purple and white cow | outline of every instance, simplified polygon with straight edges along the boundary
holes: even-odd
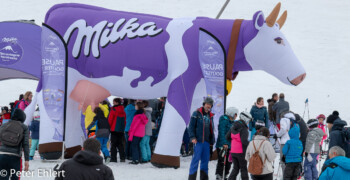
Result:
[[[66,41],[68,48],[68,96],[75,90],[78,82],[82,80],[87,80],[91,86],[98,85],[102,86],[107,90],[106,97],[110,94],[121,97],[137,99],[148,99],[166,96],[167,100],[161,128],[152,162],[156,164],[179,167],[179,150],[181,145],[183,133],[190,119],[191,111],[201,105],[193,102],[198,102],[206,95],[203,89],[205,85],[198,55],[200,28],[210,32],[221,43],[226,54],[228,53],[233,25],[236,20],[220,20],[203,17],[191,18],[178,18],[174,19],[151,15],[117,11],[80,4],[58,4],[51,8],[46,15],[45,23],[55,29]],[[252,20],[243,20],[239,30],[239,34],[231,76],[239,71],[263,70],[287,84],[296,85],[302,82],[305,77],[305,70],[293,52],[289,43],[280,30],[286,19],[286,11],[276,23],[280,7],[279,3],[269,17],[265,19],[261,10],[255,13]],[[81,144],[81,137],[84,137],[84,132],[80,131],[80,118],[81,112],[77,108],[86,102],[77,102],[70,98],[67,100],[66,131],[66,146],[68,150],[78,148]],[[84,101],[92,102],[94,96],[84,97]],[[92,87],[85,87],[86,91]],[[86,93],[82,91],[81,96]]]

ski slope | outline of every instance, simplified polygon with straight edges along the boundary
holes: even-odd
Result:
[[[350,25],[350,0],[331,1],[327,0],[296,0],[290,1],[282,0],[282,10],[288,10],[288,18],[282,30],[292,46],[295,53],[306,69],[307,75],[303,83],[296,87],[285,85],[270,75],[262,71],[240,72],[237,78],[233,83],[233,89],[227,100],[227,106],[235,106],[242,110],[249,110],[258,97],[264,97],[265,101],[275,92],[283,92],[293,111],[303,115],[305,98],[309,98],[310,118],[315,118],[318,114],[323,113],[327,116],[334,110],[338,110],[342,119],[350,121],[350,102],[350,57],[350,37],[349,33]],[[7,0],[1,2],[0,13],[0,21],[24,19],[34,19],[38,25],[44,21],[45,14],[50,7],[57,3],[70,2],[82,3],[104,7],[111,9],[134,12],[154,14],[169,17],[193,17],[198,16],[215,17],[224,3],[224,0],[166,0],[135,0],[131,1],[119,0],[49,0],[37,0],[33,1],[23,0]],[[190,158],[182,158],[180,169],[157,169],[149,164],[136,166],[121,164],[111,164],[116,179],[186,179],[189,170]],[[279,0],[253,0],[239,1],[231,1],[222,15],[221,19],[252,19],[253,14],[258,10],[262,10],[266,17]],[[7,80],[0,82],[0,106],[4,106],[18,98],[19,94],[28,90],[35,91],[38,82],[30,80]],[[53,167],[55,163],[42,163],[39,159],[30,163],[31,168]],[[209,167],[210,180],[214,178],[216,162],[210,162]],[[309,117],[306,112],[305,119]]]

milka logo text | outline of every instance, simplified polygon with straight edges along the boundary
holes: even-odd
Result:
[[[111,23],[107,21],[102,21],[98,23],[93,27],[87,25],[86,21],[82,19],[75,21],[67,30],[64,36],[64,39],[68,45],[68,43],[71,36],[74,31],[78,28],[78,34],[73,47],[72,54],[74,58],[78,58],[80,55],[81,47],[85,38],[84,56],[89,56],[91,47],[92,51],[92,55],[96,58],[100,58],[99,45],[103,48],[107,46],[110,42],[115,43],[120,40],[123,40],[127,36],[130,40],[137,37],[156,36],[162,32],[163,28],[157,29],[155,22],[147,22],[141,25],[137,23],[138,19],[136,18],[131,18],[126,23],[126,19],[122,18],[115,22],[116,23]],[[123,26],[124,22],[126,24]]]

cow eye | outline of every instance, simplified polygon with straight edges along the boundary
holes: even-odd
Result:
[[[279,37],[275,38],[274,41],[278,44],[283,44],[284,45],[283,39]]]

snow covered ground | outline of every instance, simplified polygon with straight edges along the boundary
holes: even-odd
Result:
[[[288,10],[288,16],[287,21],[282,30],[293,48],[295,53],[305,67],[307,74],[305,81],[297,87],[287,86],[265,72],[241,72],[234,82],[233,89],[227,100],[228,106],[235,106],[242,110],[250,110],[251,105],[256,101],[257,97],[261,96],[267,99],[275,92],[284,92],[292,110],[302,115],[304,110],[304,100],[309,97],[310,119],[321,113],[328,115],[334,110],[339,110],[341,119],[350,120],[350,102],[350,57],[350,37],[349,33],[350,23],[350,0],[331,1],[327,0],[296,0],[290,1],[282,0],[282,10]],[[33,1],[25,0],[3,0],[0,9],[0,21],[24,19],[35,19],[37,25],[44,21],[45,14],[52,5],[65,2],[74,2],[100,6],[117,10],[154,14],[169,17],[191,17],[198,16],[215,17],[225,0],[166,0],[135,0],[131,1],[115,0],[49,0],[37,0]],[[110,165],[114,172],[116,179],[186,179],[191,158],[182,158],[180,169],[158,169],[149,164],[133,166],[119,163]],[[221,18],[226,19],[234,19],[238,18],[251,19],[255,11],[262,10],[266,17],[278,1],[274,0],[248,0],[244,1],[231,1]],[[35,91],[38,82],[29,80],[8,80],[0,82],[0,106],[4,106],[18,98],[18,94],[23,93],[28,90]],[[39,160],[31,161],[31,168],[53,167],[55,163],[43,163]],[[210,162],[210,179],[214,178],[216,162]]]

